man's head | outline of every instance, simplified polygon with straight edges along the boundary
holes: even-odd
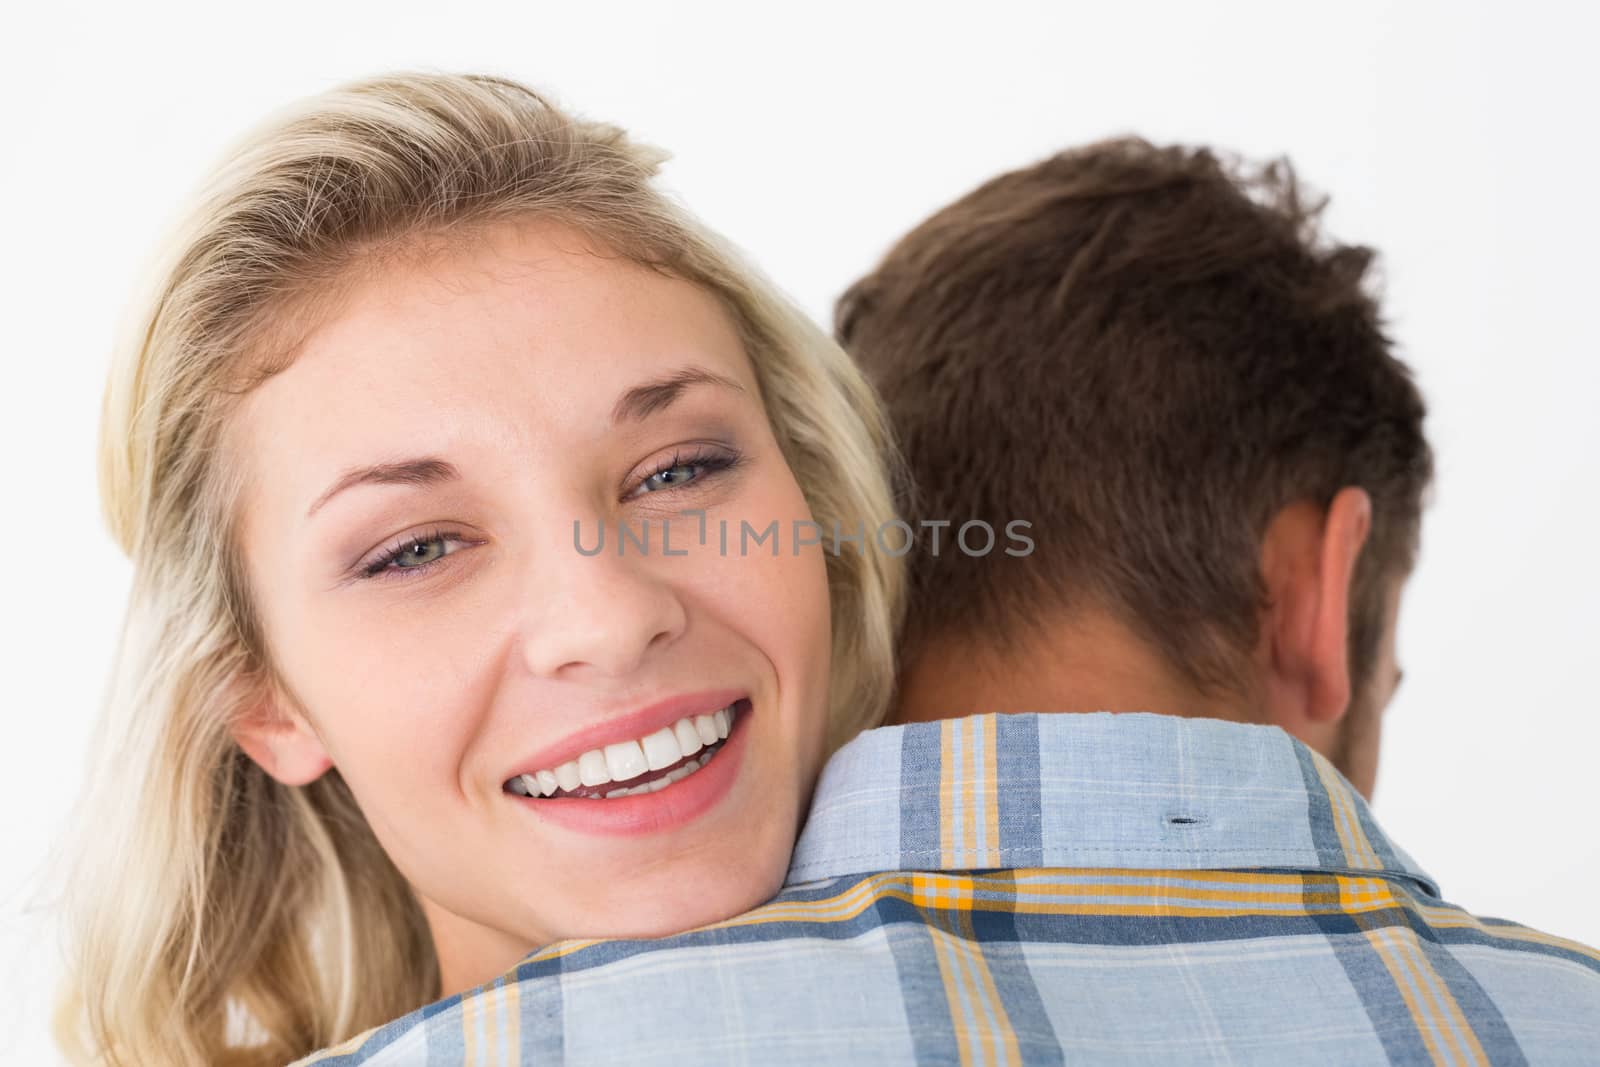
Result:
[[[1421,398],[1406,367],[1392,355],[1375,299],[1364,286],[1372,250],[1326,243],[1286,160],[1248,173],[1209,152],[1122,139],[1067,152],[991,180],[918,226],[838,302],[836,330],[886,399],[915,486],[906,489],[919,519],[1030,521],[1032,555],[913,552],[913,595],[905,636],[901,719],[990,710],[1048,710],[1043,701],[1082,700],[1070,710],[1154,710],[1274,722],[1321,750],[1368,795],[1375,779],[1379,714],[1395,686],[1393,634],[1400,592],[1416,553],[1422,496],[1433,472]]]

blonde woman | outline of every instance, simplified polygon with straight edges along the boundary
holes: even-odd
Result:
[[[843,352],[722,243],[651,184],[661,156],[610,126],[575,119],[517,83],[494,77],[401,73],[345,85],[277,115],[233,149],[174,238],[105,390],[100,462],[104,515],[135,571],[103,722],[71,907],[71,956],[57,1036],[78,1063],[280,1064],[490,979],[542,944],[565,937],[666,934],[734,915],[778,889],[821,760],[886,708],[903,581],[895,557],[816,535],[891,518],[885,430],[872,394]]]

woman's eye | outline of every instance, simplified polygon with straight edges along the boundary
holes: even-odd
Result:
[[[647,492],[670,487],[681,484],[690,480],[694,477],[698,469],[694,464],[679,464],[654,473],[646,478],[640,486]]]
[[[679,488],[689,483],[702,480],[708,475],[734,467],[740,461],[738,456],[710,453],[703,455],[684,457],[674,455],[672,460],[641,480],[629,495],[636,496]]]
[[[467,544],[457,533],[441,532],[420,538],[409,538],[403,543],[387,551],[363,569],[363,577],[379,577],[399,571],[414,572],[428,569],[441,558],[454,552],[441,550],[448,543]]]
[[[414,542],[400,553],[393,562],[400,565],[406,570],[405,564],[424,565],[440,557],[425,550],[433,546],[443,544],[443,539],[435,539],[425,542]],[[420,558],[425,556],[430,558]]]

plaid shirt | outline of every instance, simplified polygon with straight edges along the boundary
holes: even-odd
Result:
[[[866,731],[826,765],[783,891],[770,903],[727,921],[663,939],[558,942],[535,952],[499,980],[429,1006],[300,1062],[308,1064],[736,1064],[1373,1063],[1503,1064],[1600,1063],[1600,952],[1505,920],[1475,917],[1441,899],[1435,882],[1381,832],[1364,800],[1326,760],[1278,728],[1147,714],[987,715]]]

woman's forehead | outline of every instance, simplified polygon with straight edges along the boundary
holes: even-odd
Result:
[[[251,393],[253,415],[277,422],[277,415],[302,427],[323,420],[333,429],[348,427],[355,412],[414,420],[422,412],[515,399],[519,405],[565,410],[609,406],[618,394],[649,374],[693,363],[754,388],[754,376],[735,325],[718,300],[700,287],[580,245],[527,226],[519,232],[431,259],[414,257],[369,273],[346,293],[338,309],[306,337],[288,368]]]
[[[737,329],[718,299],[697,286],[586,247],[566,236],[529,228],[478,246],[452,248],[438,257],[390,261],[391,270],[370,272],[345,292],[336,312],[307,335],[291,363],[247,395],[238,413],[237,439],[249,455],[253,478],[271,511],[305,506],[337,472],[411,453],[452,451],[452,441],[471,451],[553,455],[552,449],[600,446],[609,435],[626,434],[666,397],[693,397],[688,404],[750,402],[760,406],[760,392]]]

